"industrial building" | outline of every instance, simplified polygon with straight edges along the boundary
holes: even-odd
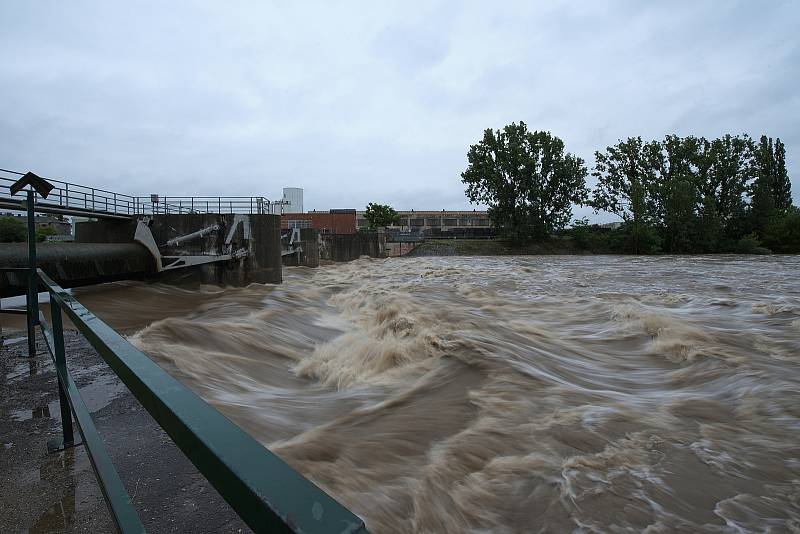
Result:
[[[398,224],[386,228],[387,236],[403,234],[421,237],[435,237],[486,238],[495,236],[494,230],[486,211],[473,210],[469,211],[399,211],[400,220]],[[284,204],[281,217],[281,224],[283,229],[298,228],[315,228],[323,234],[353,234],[359,229],[366,229],[369,225],[364,212],[353,209],[332,209],[328,211],[314,211],[303,213],[291,211]],[[302,190],[298,190],[300,197],[299,203],[302,203]],[[287,188],[284,192],[284,199],[291,198],[286,194]]]
[[[314,211],[306,213],[283,213],[281,216],[281,225],[283,229],[296,228],[313,228],[318,230],[322,234],[352,234],[357,231],[356,222],[356,209],[332,209],[327,212],[320,212]]]
[[[398,211],[400,222],[387,228],[388,234],[399,233],[417,235],[427,237],[494,237],[494,229],[486,211],[473,210],[469,211],[421,211],[411,210],[409,211]],[[357,223],[359,228],[367,228],[368,224],[364,211],[358,211],[357,216]]]

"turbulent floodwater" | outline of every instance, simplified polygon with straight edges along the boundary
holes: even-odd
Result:
[[[373,532],[495,532],[652,530],[657,531],[800,531],[800,257],[570,257],[366,259],[317,269],[287,268],[283,285],[189,291],[157,285],[121,284],[74,291],[92,310],[131,335],[132,341],[246,430],[360,516]]]

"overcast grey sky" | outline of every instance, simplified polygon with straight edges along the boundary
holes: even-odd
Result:
[[[694,1],[684,2],[338,2],[3,2],[0,6],[0,133],[0,166],[134,194],[280,196],[283,186],[304,187],[306,209],[362,207],[369,201],[388,203],[399,209],[470,209],[459,176],[466,166],[466,148],[481,137],[483,129],[522,120],[532,129],[549,130],[564,139],[568,149],[593,164],[593,151],[632,135],[655,139],[669,133],[715,136],[730,132],[779,137],[785,142],[796,204],[800,198],[800,39],[800,2]]]

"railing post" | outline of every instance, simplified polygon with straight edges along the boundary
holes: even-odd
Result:
[[[65,183],[65,207],[69,208],[69,194],[68,183]]]
[[[55,364],[57,371],[62,368],[66,373],[66,364],[61,307],[55,299],[51,299],[50,301],[54,348]],[[61,375],[57,372],[58,379],[60,408],[62,425],[63,442],[62,447],[66,448],[74,444],[74,437],[71,411],[64,387],[61,380]]]
[[[34,192],[30,189],[27,193],[27,206],[28,252],[28,283],[26,300],[27,318],[28,350],[30,359],[36,357],[36,348],[35,325],[38,324],[38,288],[36,268],[36,238],[34,214]]]

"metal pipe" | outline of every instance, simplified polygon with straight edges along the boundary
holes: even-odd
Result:
[[[213,225],[194,232],[168,240],[166,243],[167,246],[175,246],[187,241],[190,241],[204,236],[212,232],[219,230],[219,225]]]

